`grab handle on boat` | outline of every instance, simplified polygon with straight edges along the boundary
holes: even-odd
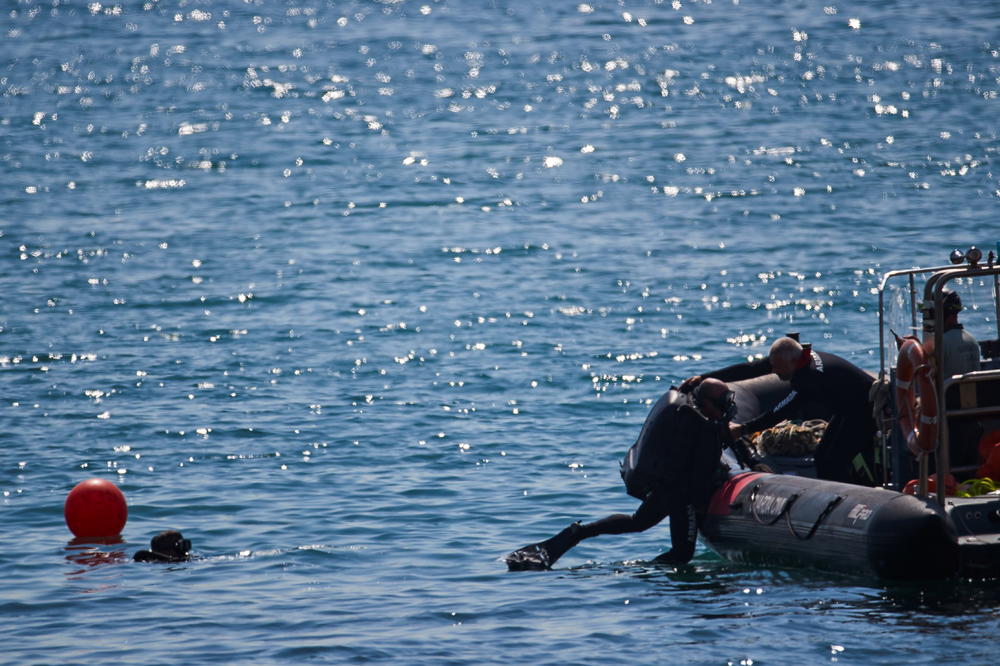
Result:
[[[766,521],[762,519],[758,511],[757,504],[757,494],[760,488],[760,484],[756,484],[753,488],[748,498],[752,515],[757,522],[763,525],[768,526],[774,525],[781,517],[787,514],[791,507],[800,496],[800,493],[794,493],[788,496],[780,509],[773,517]]]
[[[795,530],[791,522],[790,514],[787,515],[787,524],[790,532],[798,539],[803,541],[812,538],[821,523],[844,498],[838,495],[831,500],[823,511],[819,515],[807,534],[801,537]]]

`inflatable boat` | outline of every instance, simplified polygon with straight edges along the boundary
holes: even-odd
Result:
[[[992,251],[985,263],[979,250],[972,248],[967,253],[953,252],[951,266],[893,271],[884,275],[879,288],[880,370],[877,381],[888,401],[876,411],[879,429],[874,447],[878,461],[875,487],[816,479],[810,454],[784,455],[757,452],[770,472],[751,471],[727,451],[723,457],[730,469],[729,479],[715,492],[701,529],[701,538],[710,548],[728,560],[759,565],[795,566],[876,576],[884,579],[989,578],[1000,576],[1000,492],[985,472],[1000,477],[1000,451],[990,472],[990,454],[1000,447],[1000,281],[1000,264]],[[945,340],[942,312],[952,284],[989,291],[997,339],[980,342],[980,361],[958,374],[943,376]],[[736,422],[741,423],[773,407],[791,392],[790,385],[772,375],[731,384],[737,400]],[[900,338],[886,335],[894,325],[921,334]],[[802,413],[803,420],[818,415]]]

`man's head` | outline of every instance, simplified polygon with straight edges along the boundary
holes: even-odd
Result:
[[[803,348],[801,344],[790,337],[782,337],[775,341],[769,349],[769,361],[774,372],[781,380],[790,381],[803,355]]]
[[[151,539],[151,551],[165,556],[173,560],[184,560],[188,558],[191,547],[191,541],[184,538],[181,532],[172,530],[160,532]]]
[[[735,401],[735,394],[726,383],[714,378],[706,378],[698,385],[693,394],[698,408],[708,419],[729,422],[735,415],[736,408]]]
[[[942,302],[945,320],[951,317],[955,317],[962,311],[963,307],[961,299],[958,293],[946,288],[942,290]]]
[[[962,311],[962,297],[956,292],[946,287],[941,290],[941,303],[944,307],[944,318],[947,319],[956,315]],[[934,308],[933,304],[919,306],[925,311],[925,317],[934,317]]]

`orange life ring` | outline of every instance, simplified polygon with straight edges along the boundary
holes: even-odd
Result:
[[[900,346],[897,360],[896,393],[897,408],[899,412],[899,424],[910,451],[916,455],[925,452],[932,452],[936,449],[938,422],[938,408],[936,394],[930,367],[927,362],[926,355],[920,341],[908,336]],[[918,386],[920,395],[919,403],[916,396]]]

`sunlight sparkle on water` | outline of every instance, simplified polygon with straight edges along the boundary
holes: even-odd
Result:
[[[0,499],[29,530],[6,545],[11,662],[108,661],[114,646],[57,640],[111,624],[136,661],[199,660],[199,648],[157,639],[157,626],[177,622],[203,634],[221,612],[233,621],[214,649],[236,660],[288,661],[304,643],[319,660],[431,663],[440,656],[442,637],[455,661],[596,663],[623,608],[640,610],[664,632],[615,644],[621,662],[640,662],[669,642],[676,662],[819,663],[862,645],[866,662],[892,663],[895,645],[879,644],[880,626],[905,634],[915,664],[930,664],[951,636],[937,608],[900,608],[899,599],[817,574],[728,565],[699,548],[693,575],[633,559],[662,546],[670,530],[588,543],[549,574],[502,576],[497,554],[547,536],[588,509],[628,507],[616,466],[647,413],[673,382],[764,353],[773,339],[789,330],[869,368],[880,272],[940,258],[938,248],[987,227],[996,196],[997,49],[980,38],[992,18],[990,4],[868,3],[863,10],[716,0],[551,4],[478,2],[239,3],[87,2],[76,9],[61,1],[12,3],[4,12],[8,57],[4,64],[0,140],[6,186],[0,238],[7,243],[0,336],[11,473]],[[96,475],[127,483],[131,515],[118,562],[84,571],[47,545],[68,539],[57,506],[70,481]],[[196,540],[200,559],[175,567],[133,567],[127,556],[174,519]],[[996,648],[987,620],[997,604],[962,596],[963,624],[962,657],[988,664]],[[343,622],[304,623],[273,608],[293,608],[305,618],[349,608]],[[708,583],[737,593],[706,595],[696,618],[685,599]],[[124,617],[136,595],[151,598],[158,612]],[[970,301],[962,317],[973,331],[988,308]],[[910,210],[934,219],[912,243]],[[899,297],[891,300],[895,331],[909,331]],[[157,583],[164,576],[191,580],[182,596]],[[470,641],[447,638],[460,619]],[[584,582],[588,595],[559,593]],[[449,598],[440,596],[442,561]]]

